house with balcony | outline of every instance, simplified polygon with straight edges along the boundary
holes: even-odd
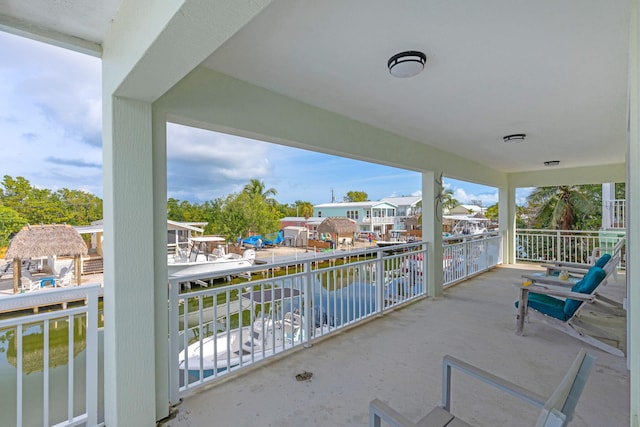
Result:
[[[396,216],[394,222],[393,229],[404,230],[408,229],[405,223],[406,219],[413,218],[418,219],[422,212],[422,198],[419,196],[403,196],[399,197],[385,197],[380,200],[386,202],[396,205]]]
[[[627,302],[624,324],[625,359],[597,351],[596,367],[575,412],[589,425],[639,425],[640,402],[640,233],[629,231],[640,223],[640,4],[639,0],[582,0],[522,2],[409,2],[400,7],[390,2],[215,1],[185,0],[174,2],[108,0],[100,3],[9,0],[0,17],[0,29],[98,57],[102,60],[103,189],[104,197],[104,291],[104,313],[104,347],[95,336],[86,343],[91,396],[86,425],[98,425],[103,411],[106,426],[150,426],[172,415],[171,425],[199,425],[206,421],[228,425],[328,425],[367,424],[367,402],[380,395],[416,421],[424,415],[424,400],[437,400],[441,380],[438,361],[444,353],[465,354],[467,360],[521,379],[539,394],[550,391],[582,343],[541,327],[522,337],[513,334],[513,284],[518,282],[517,241],[515,226],[516,188],[625,182],[628,196],[625,201],[627,265],[622,291]],[[175,283],[167,284],[167,123],[197,127],[414,171],[422,176],[422,242],[415,244],[420,256],[412,259],[413,286],[404,293],[413,303],[393,312],[383,311],[369,323],[314,344],[274,363],[263,363],[239,379],[232,371],[223,384],[181,394],[178,370],[180,319],[188,326],[189,317],[168,309],[170,296],[180,302],[195,296],[177,295]],[[441,198],[443,176],[496,187],[499,194],[499,235],[481,248],[459,249],[444,264]],[[483,418],[483,425],[505,425],[502,415],[511,411],[510,426],[536,417],[509,403],[494,411],[499,396],[478,404],[484,392],[462,387],[469,419]],[[368,257],[359,277],[375,277],[376,283],[366,289],[384,289],[383,267],[383,253]],[[477,274],[464,286],[446,287],[448,265]],[[96,356],[100,351],[104,361],[104,403],[100,411],[94,399],[100,371]],[[310,260],[305,270],[287,272],[306,286],[316,284]],[[29,396],[28,405],[16,404],[22,413],[50,399]],[[96,330],[97,313],[92,310],[87,329]],[[383,310],[384,294],[369,297]],[[57,293],[83,292],[86,285]],[[14,346],[18,355],[24,347],[18,338]],[[97,298],[90,297],[91,310],[98,309]],[[393,297],[387,306],[395,308],[399,298]],[[485,269],[495,262],[507,268]]]
[[[366,202],[345,202],[320,204],[314,206],[314,216],[321,217],[345,217],[357,222],[359,232],[369,232],[381,236],[386,235],[389,230],[393,229],[396,222],[398,205],[385,201],[368,201]]]

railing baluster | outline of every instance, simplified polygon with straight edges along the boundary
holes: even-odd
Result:
[[[82,316],[95,318],[96,323],[98,316],[97,301],[100,289],[100,285],[85,285],[81,288],[52,290],[33,295],[23,294],[0,300],[0,310],[6,311],[48,304],[61,304],[69,300],[85,300],[87,305],[72,307],[64,306],[59,310],[46,311],[22,317],[7,318],[0,321],[0,330],[15,329],[16,363],[16,415],[15,424],[19,426],[36,423],[47,425],[54,423],[59,426],[84,424],[90,426],[97,426],[97,392],[93,395],[89,386],[85,388],[84,413],[74,415],[74,360],[76,344],[74,340],[75,320],[80,320]],[[24,333],[29,335],[42,333],[42,402],[33,402],[29,400],[30,404],[42,405],[42,418],[38,421],[33,419],[30,413],[24,414],[25,395],[32,393],[24,382],[25,366]],[[51,321],[66,321],[68,326],[67,365],[67,404],[51,401],[52,372],[50,358],[52,354],[51,343]],[[98,351],[97,328],[92,330],[86,329],[85,373],[87,384],[91,381],[97,382],[98,376],[97,357]],[[37,328],[42,332],[34,332]],[[60,417],[63,421],[57,422]]]
[[[304,301],[304,319],[302,327],[306,328],[305,333],[306,337],[303,341],[305,347],[310,347],[311,345],[312,326],[311,317],[311,308],[312,303],[310,298],[312,298],[312,286],[311,269],[309,263],[304,263],[304,277],[303,281],[304,287],[303,295]]]
[[[43,341],[43,374],[43,425],[49,425],[49,356],[49,329],[50,325],[49,321],[44,321],[43,324],[44,328]]]
[[[292,338],[282,329],[269,333],[271,319],[256,317],[253,311],[248,322],[244,322],[240,302],[236,300],[236,293],[241,294],[246,285],[238,284],[208,289],[192,290],[187,294],[179,294],[179,281],[173,281],[171,310],[172,332],[170,348],[173,354],[181,353],[175,343],[180,330],[179,317],[175,314],[180,307],[173,299],[183,298],[186,315],[180,323],[183,330],[183,348],[188,351],[190,331],[198,332],[199,337],[191,351],[193,356],[192,365],[200,354],[199,365],[200,379],[189,379],[188,372],[184,372],[182,384],[173,379],[171,383],[176,392],[171,396],[179,396],[181,391],[194,389],[230,372],[235,372],[247,365],[299,345],[308,346],[314,342],[313,336],[324,336],[326,329],[315,330],[316,318],[319,326],[328,325],[330,332],[343,328],[373,315],[380,315],[385,309],[385,279],[390,280],[391,306],[426,294],[427,244],[414,243],[397,247],[404,251],[387,253],[380,248],[369,248],[363,251],[335,252],[330,255],[314,253],[305,259],[295,261],[295,268],[288,268],[291,263],[276,263],[268,267],[270,273],[261,279],[251,281],[251,288],[262,294],[261,301],[273,307],[277,304],[283,309],[281,316],[300,307],[303,328],[300,332],[304,339]],[[238,315],[238,329],[249,326],[242,332],[236,331],[236,338],[242,338],[240,343],[222,339],[220,343],[220,358],[226,362],[227,369],[212,375],[208,373],[211,360],[195,350],[197,345],[205,346],[208,355],[213,342],[214,367],[218,356],[216,319],[225,316],[227,334],[237,326],[229,320]],[[257,327],[261,321],[270,341],[264,341],[264,346],[241,361],[232,353],[236,350],[242,351],[242,342],[253,340],[253,335],[246,332]],[[265,301],[266,291],[271,288],[283,288],[300,289],[301,293],[276,299],[273,292],[270,301]],[[189,301],[194,298],[198,301],[192,317],[198,317],[198,325],[191,325],[187,322]],[[213,311],[212,324],[213,336],[204,340],[207,333],[203,325],[209,320],[203,313]],[[180,362],[188,366],[188,359],[171,356],[173,372]],[[287,276],[275,277],[275,271],[278,267],[288,271]],[[183,282],[207,279],[195,275],[182,278]],[[249,271],[264,270],[265,267],[254,266]],[[252,293],[249,302],[254,308],[254,302]],[[419,279],[422,288],[416,287]],[[213,308],[209,308],[209,297]],[[323,282],[329,286],[323,289]]]

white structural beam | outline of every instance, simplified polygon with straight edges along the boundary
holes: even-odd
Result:
[[[505,174],[478,163],[319,108],[301,102],[205,68],[199,67],[154,103],[154,108],[167,113],[171,122],[218,131],[294,147],[417,171],[445,170],[445,176],[496,186],[507,185]]]
[[[640,427],[640,282],[640,222],[640,72],[640,8],[638,0],[632,0],[630,34],[629,74],[629,138],[627,162],[627,240],[626,249],[628,301],[628,313],[627,317],[628,327],[627,352],[630,371],[630,426],[635,427]]]
[[[92,56],[100,57],[102,53],[102,47],[97,43],[68,35],[51,28],[47,28],[33,24],[33,23],[20,20],[0,13],[0,30],[23,37],[71,50]]]
[[[156,418],[154,336],[151,332],[154,324],[154,279],[153,248],[150,244],[153,240],[153,194],[151,108],[150,104],[138,101],[105,97],[103,101],[105,109],[103,135],[106,142],[103,147],[104,211],[105,238],[104,243],[104,289],[105,337],[104,353],[105,373],[105,425],[152,425]]]
[[[115,59],[115,67],[106,66],[108,72],[104,79],[115,95],[151,102],[155,100],[209,56],[227,40],[268,5],[272,0],[255,0],[248,2],[241,2],[226,0],[186,0],[169,2],[162,0],[125,0],[120,8],[112,26],[105,39],[103,59]]]
[[[443,189],[442,186],[442,170],[425,172],[422,175],[422,198],[423,202],[422,217],[423,241],[429,242],[427,270],[427,296],[432,297],[442,296],[443,288],[443,258],[442,235],[443,228],[442,223],[442,205],[441,198]]]
[[[103,169],[104,189],[105,255],[105,420],[107,425],[153,426],[156,420],[168,416],[168,335],[166,248],[166,123],[164,114],[152,115],[152,101],[163,94],[258,13],[269,1],[255,1],[239,4],[234,1],[189,0],[173,2],[150,0],[124,0],[105,39],[103,47]]]
[[[498,203],[499,211],[499,228],[502,238],[502,262],[506,264],[515,263],[515,240],[516,218],[516,196],[515,187],[509,185],[508,187],[499,189],[499,199]]]

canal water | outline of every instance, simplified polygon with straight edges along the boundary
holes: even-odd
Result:
[[[313,294],[314,318],[316,326],[325,325],[336,327],[361,318],[375,311],[375,287],[369,283],[350,282],[323,283]],[[22,335],[24,352],[22,380],[23,411],[22,409],[23,426],[43,426],[43,419],[44,373],[43,375],[44,341],[43,323],[41,322],[24,328]],[[49,338],[49,424],[55,424],[67,418],[68,378],[69,374],[68,357],[68,322],[65,317],[54,321],[50,321]],[[0,330],[0,410],[2,427],[16,425],[17,390],[16,329]],[[77,317],[73,323],[74,346],[73,351],[73,398],[74,416],[84,412],[85,388],[85,340],[84,317]],[[99,405],[99,423],[104,420],[103,399],[103,377],[104,367],[103,354],[104,342],[102,329],[99,329],[99,382],[98,387]],[[386,299],[409,292],[407,279],[401,279],[387,284],[383,297]],[[284,311],[300,309],[301,298],[284,303]],[[421,293],[421,285],[412,286],[411,293]],[[286,287],[292,285],[282,284]]]
[[[43,361],[44,355],[44,327],[42,322],[24,327],[22,335],[24,354],[22,362],[22,398],[22,418],[24,426],[43,426],[44,367]],[[50,322],[49,335],[49,419],[48,426],[67,419],[68,407],[68,381],[69,373],[68,358],[69,354],[68,337],[68,321],[64,318]],[[5,329],[0,331],[0,401],[1,426],[16,426],[17,416],[17,390],[16,329]],[[74,416],[85,412],[85,370],[86,362],[84,317],[77,317],[73,323],[74,346],[73,351],[73,400]],[[98,386],[99,406],[99,422],[104,420],[103,401],[103,332],[99,330],[99,382]]]

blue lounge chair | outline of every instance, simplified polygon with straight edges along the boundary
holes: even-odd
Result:
[[[593,303],[596,298],[596,289],[604,281],[607,274],[602,268],[593,266],[583,278],[574,284],[570,290],[565,287],[543,284],[530,280],[518,286],[520,291],[519,299],[515,303],[518,310],[516,331],[519,335],[523,335],[525,317],[533,318],[606,352],[619,356],[625,356],[621,350],[586,334],[585,329],[601,337],[615,339],[612,335],[594,326],[582,322],[576,317],[585,302]]]

